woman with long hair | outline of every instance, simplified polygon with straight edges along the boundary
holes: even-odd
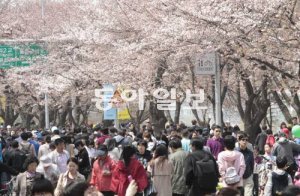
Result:
[[[135,180],[137,184],[138,188],[137,194],[135,195],[143,195],[143,191],[147,186],[148,185],[147,176],[145,169],[144,169],[142,164],[137,160],[136,155],[136,149],[132,146],[125,146],[121,155],[121,159],[117,164],[114,171],[113,170],[112,185],[112,190],[119,196],[125,196],[126,190],[132,180]]]
[[[169,161],[168,156],[168,149],[165,145],[161,144],[161,145],[157,146],[156,150],[155,150],[153,159],[150,163],[148,167],[148,172],[150,172],[153,178],[153,183],[156,190],[158,194],[158,196],[172,196],[171,176],[173,173],[173,166],[171,162]]]

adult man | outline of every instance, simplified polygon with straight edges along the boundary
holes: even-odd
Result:
[[[190,189],[188,195],[193,196],[195,195],[200,196],[208,194],[212,194],[216,192],[216,187],[218,183],[219,173],[215,159],[212,155],[203,150],[203,141],[199,139],[193,139],[191,142],[191,146],[192,152],[186,158],[184,165],[184,173],[186,184]]]
[[[263,155],[264,153],[264,145],[266,144],[267,136],[267,132],[266,134],[267,128],[268,127],[264,125],[263,127],[262,125],[262,132],[258,134],[256,139],[255,142],[255,146],[257,146],[259,151],[259,154]]]
[[[169,159],[172,163],[174,167],[174,172],[172,176],[171,175],[172,192],[173,196],[184,196],[186,193],[187,192],[185,183],[184,172],[184,162],[188,154],[188,152],[187,152],[182,149],[182,145],[180,140],[179,139],[175,139],[171,141],[170,140],[169,146],[171,150],[172,154],[170,155]]]
[[[88,153],[85,147],[84,146],[83,142],[80,140],[76,142],[75,143],[75,147],[78,151],[77,159],[78,159],[79,172],[84,175],[86,180],[91,171],[91,167]]]
[[[293,142],[291,142],[286,138],[286,134],[282,132],[280,133],[279,134],[279,138],[278,142],[274,144],[272,155],[278,157],[286,157],[288,162],[287,164],[288,168],[286,170],[291,176],[293,179],[297,169],[297,165],[294,158],[293,153],[300,153],[300,145]]]
[[[49,144],[50,146],[51,141],[51,137],[52,136],[49,135],[45,136],[44,140],[45,142],[45,144],[41,145],[38,152],[38,159],[40,159],[43,155],[47,155],[51,152],[50,148]]]
[[[53,163],[57,165],[59,170],[61,174],[66,172],[67,170],[67,162],[70,157],[69,153],[65,150],[64,149],[65,143],[64,145],[64,140],[60,138],[59,138],[55,140],[55,145],[56,149],[49,154],[50,159],[51,157],[52,163]]]
[[[207,145],[210,149],[211,152],[215,159],[217,159],[219,153],[223,151],[224,149],[224,142],[222,137],[221,139],[221,127],[219,126],[215,126],[213,130],[214,132],[214,136],[212,138],[208,139],[207,144]]]
[[[23,164],[26,158],[26,157],[25,153],[20,150],[19,147],[19,143],[16,141],[12,141],[11,145],[12,149],[9,154],[7,162],[8,166],[12,167],[13,168],[19,172],[21,172],[25,171],[23,167]]]
[[[248,138],[247,134],[245,133],[241,133],[243,134],[240,134],[238,139],[239,145],[240,146],[236,149],[244,155],[244,161],[245,159],[246,168],[243,177],[244,195],[245,196],[252,196],[253,194],[253,190],[254,184],[253,179],[254,161],[254,156],[252,151],[247,148]]]
[[[112,171],[114,171],[114,169],[115,165],[113,160],[108,156],[108,150],[106,146],[101,144],[96,151],[97,160],[93,163],[93,167],[91,177],[90,184],[96,187],[97,190],[102,192],[103,195],[115,195],[112,191],[112,187],[111,183],[112,179]]]
[[[29,136],[28,133],[24,132],[22,133],[21,134],[21,140],[19,144],[19,149],[23,151],[24,153],[25,151],[25,154],[33,156],[36,156],[35,153],[34,145],[30,144],[28,141]]]

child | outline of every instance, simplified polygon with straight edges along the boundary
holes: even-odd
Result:
[[[287,165],[287,161],[286,157],[277,157],[276,161],[277,169],[274,170],[268,174],[268,178],[267,183],[265,187],[264,195],[267,196],[273,196],[280,195],[284,189],[288,186],[294,184],[292,183],[292,179],[291,176],[284,170],[288,167]]]

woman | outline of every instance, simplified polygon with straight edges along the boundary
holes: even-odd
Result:
[[[148,172],[152,173],[154,186],[158,194],[158,196],[172,196],[171,177],[173,173],[173,167],[172,163],[168,160],[168,148],[164,145],[158,145],[154,153],[154,157],[152,161],[150,163],[148,167]]]
[[[59,177],[57,186],[54,193],[55,195],[56,196],[61,196],[64,189],[74,183],[80,181],[85,181],[85,177],[81,174],[78,171],[78,162],[76,158],[72,157],[67,161],[67,166],[68,170],[63,174],[62,173]]]
[[[116,140],[114,138],[110,138],[106,140],[105,143],[108,149],[108,155],[112,160],[117,161],[119,160],[121,155],[122,149],[117,147]]]
[[[16,182],[14,185],[13,190],[13,195],[16,196],[22,195],[23,196],[31,195],[32,189],[34,182],[39,180],[43,177],[42,176],[41,174],[36,172],[36,169],[39,162],[37,158],[33,156],[29,156],[25,161],[24,164],[24,168],[26,168],[26,170],[24,173],[20,173],[17,177]]]
[[[44,175],[44,177],[50,181],[55,188],[60,174],[59,170],[56,164],[53,164],[50,157],[46,155],[43,155],[40,159],[40,163],[37,168],[36,171]]]
[[[92,172],[90,184],[96,187],[97,190],[102,192],[104,196],[114,196],[114,192],[111,189],[111,184],[112,172],[115,166],[113,161],[108,154],[108,149],[105,145],[101,144],[96,152],[97,156],[97,160],[94,162]]]
[[[142,164],[136,159],[136,150],[134,147],[130,146],[125,146],[121,155],[121,159],[117,164],[113,172],[112,181],[112,190],[119,196],[125,196],[126,190],[131,180],[135,180],[138,186],[138,191],[137,195],[143,195],[143,191],[147,186],[148,185],[147,176],[145,169],[144,169]]]
[[[223,188],[224,187],[230,187],[235,188],[244,186],[243,185],[243,183],[242,178],[246,168],[244,157],[242,153],[234,150],[235,148],[235,138],[232,136],[225,136],[224,141],[225,150],[220,153],[219,153],[217,161],[220,175],[221,175]],[[230,178],[229,173],[230,169],[234,168],[235,171],[231,173],[238,174],[233,176],[234,177],[233,179]],[[232,181],[228,180],[229,179],[231,179],[231,180]]]
[[[154,142],[152,136],[150,132],[144,132],[143,135],[143,140],[144,138],[145,142],[146,140],[148,145],[147,150],[151,152],[153,149],[154,151],[155,145],[156,143]]]
[[[63,136],[63,139],[65,143],[65,148],[67,152],[68,150],[68,152],[70,156],[71,157],[75,157],[75,146],[72,141],[73,139],[71,135],[66,135],[68,136]]]

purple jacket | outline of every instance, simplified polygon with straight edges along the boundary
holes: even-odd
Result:
[[[218,154],[224,150],[224,142],[223,138],[218,138],[214,137],[210,139],[208,139],[207,144],[208,147],[210,148],[211,152],[215,159],[219,158],[218,157]]]

